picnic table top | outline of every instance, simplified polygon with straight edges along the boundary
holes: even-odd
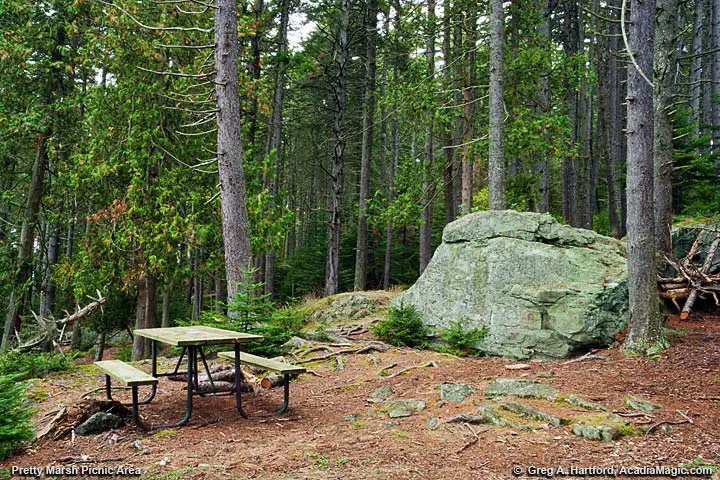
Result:
[[[140,329],[136,329],[134,333],[140,336],[176,346],[192,346],[238,343],[248,342],[264,338],[258,335],[232,331],[213,327],[203,326],[185,326],[183,327],[173,327]]]

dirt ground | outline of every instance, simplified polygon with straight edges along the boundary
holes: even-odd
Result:
[[[699,314],[684,323],[672,318],[671,326],[688,330],[656,359],[625,359],[617,349],[600,351],[608,359],[568,363],[560,361],[532,361],[530,370],[509,370],[504,367],[516,361],[496,358],[459,358],[426,351],[395,349],[385,352],[344,356],[345,370],[337,371],[334,359],[310,367],[320,376],[304,375],[291,386],[291,408],[283,417],[245,420],[236,413],[232,397],[196,398],[190,426],[148,434],[130,424],[108,435],[42,441],[2,463],[1,467],[63,465],[140,468],[147,479],[206,478],[279,479],[499,479],[549,477],[549,472],[527,475],[531,467],[673,467],[693,462],[720,466],[720,318]],[[672,425],[672,432],[656,428],[648,435],[639,433],[607,443],[574,437],[569,426],[538,424],[531,430],[483,425],[443,424],[442,420],[458,413],[475,413],[484,388],[496,377],[532,378],[557,388],[564,397],[574,392],[617,411],[625,412],[624,399],[631,394],[665,406],[647,416],[625,417],[631,424],[691,421]],[[84,394],[102,385],[102,377],[83,367],[71,373],[51,376],[34,388],[45,393],[36,408],[36,421],[63,405],[72,405]],[[151,422],[176,421],[184,410],[183,384],[161,380],[159,395],[151,405],[142,408],[142,415]],[[423,411],[404,418],[388,418],[379,404],[368,403],[367,397],[380,386],[391,385],[395,398],[422,400],[427,406]],[[559,401],[521,400],[526,404],[569,419],[587,416],[588,412]],[[474,387],[477,391],[460,403],[440,402],[440,383],[462,383]],[[245,397],[250,412],[268,410],[281,401],[281,388]],[[389,372],[435,360],[439,368],[419,368],[392,378],[377,374],[385,366],[397,363]],[[427,425],[431,416],[438,417],[440,428],[432,429]],[[600,476],[568,474],[563,478],[613,478]],[[102,398],[102,392],[95,392],[90,398]],[[512,472],[515,466],[522,472],[519,477]],[[670,478],[663,476],[633,478]]]

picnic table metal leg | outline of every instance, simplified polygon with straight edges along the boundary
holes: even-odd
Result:
[[[240,347],[239,343],[234,343],[234,350],[235,354],[234,356],[235,378],[235,390],[236,406],[238,411],[242,417],[247,418],[249,417],[242,407],[241,390],[243,376],[240,367]]]
[[[178,422],[171,424],[154,425],[145,423],[140,419],[138,406],[142,403],[138,401],[138,390],[137,386],[132,386],[132,413],[133,419],[140,429],[146,430],[150,430],[170,428],[174,428],[186,424],[190,419],[192,412],[192,401],[194,386],[193,377],[193,368],[196,362],[193,359],[196,354],[195,347],[191,346],[188,349],[188,363],[187,386],[186,411],[184,417]]]
[[[212,389],[212,393],[216,393],[216,388],[207,362],[203,351],[202,346],[197,346],[198,350],[206,372]],[[203,397],[208,396],[204,392],[199,394]],[[197,370],[197,363],[196,368]]]
[[[175,367],[173,371],[165,374],[163,374],[169,376],[173,375],[177,375],[178,373],[179,368],[183,359],[187,352],[187,347],[183,347],[181,351],[181,355],[179,357]]]
[[[277,410],[277,414],[282,414],[287,410],[289,403],[289,390],[290,378],[290,374],[286,372],[284,375],[284,401],[281,407]]]

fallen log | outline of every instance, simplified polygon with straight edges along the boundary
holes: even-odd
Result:
[[[720,234],[719,232],[708,250],[708,253],[703,265],[699,272],[701,277],[705,277],[713,262],[720,243]],[[689,313],[691,312],[700,290],[699,286],[694,286],[687,299],[680,315],[680,320],[685,320],[689,317]]]
[[[275,374],[273,373],[263,378],[260,383],[262,388],[267,390],[270,389],[283,386],[285,384],[283,375]],[[290,380],[298,377],[298,373],[293,373],[289,375]]]
[[[102,297],[98,291],[98,297],[91,303],[82,308],[79,307],[75,313],[71,314],[67,312],[67,316],[58,320],[51,318],[44,318],[32,312],[34,318],[39,327],[40,333],[38,336],[24,343],[20,342],[18,336],[18,346],[12,350],[20,352],[26,352],[47,345],[58,344],[67,326],[84,318],[103,306],[107,301],[107,297]]]

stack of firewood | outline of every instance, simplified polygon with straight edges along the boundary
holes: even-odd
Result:
[[[665,260],[676,273],[675,277],[669,278],[660,277],[658,281],[659,290],[662,297],[670,300],[680,313],[680,318],[684,320],[688,318],[698,296],[706,294],[713,298],[716,305],[720,306],[720,302],[717,295],[720,290],[720,273],[710,273],[720,242],[720,232],[716,231],[715,238],[709,248],[703,264],[699,266],[694,263],[693,259],[698,253],[703,233],[701,229],[687,255],[681,260],[664,255]],[[683,308],[679,306],[678,299],[686,299]]]

